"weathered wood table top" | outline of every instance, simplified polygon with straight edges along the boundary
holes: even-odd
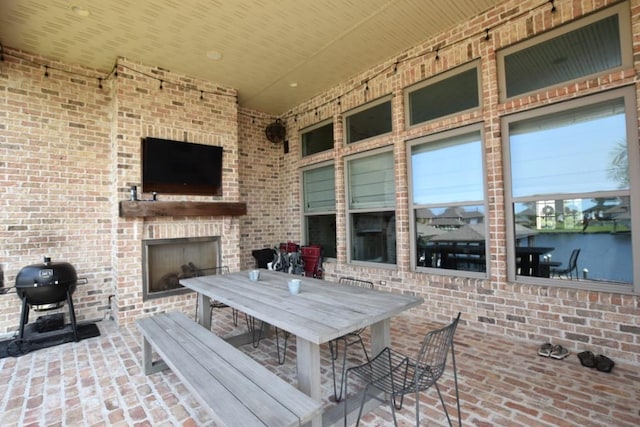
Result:
[[[211,298],[217,300],[296,336],[298,387],[314,399],[321,400],[320,344],[328,342],[356,329],[369,326],[371,330],[371,352],[376,354],[390,343],[390,318],[423,302],[422,297],[344,285],[334,282],[261,269],[259,282],[250,281],[248,271],[220,275],[204,276],[179,280],[182,285],[199,293],[199,323],[208,328],[210,324],[207,307]],[[294,277],[301,280],[300,294],[290,295],[287,282]],[[312,425],[321,425],[323,421],[318,419]],[[325,420],[323,424],[332,424],[335,420]]]

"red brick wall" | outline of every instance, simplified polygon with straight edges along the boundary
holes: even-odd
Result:
[[[114,163],[110,165],[114,174],[113,194],[117,194],[116,201],[128,199],[130,185],[141,187],[140,152],[142,137],[156,137],[223,147],[223,196],[219,198],[200,196],[159,196],[159,200],[240,201],[238,146],[238,125],[236,95],[235,91],[218,87],[211,83],[192,79],[166,71],[118,59],[118,76],[114,82],[117,105],[113,122],[111,144]],[[240,268],[240,219],[236,217],[180,217],[120,218],[114,211],[114,235],[115,249],[113,259],[114,282],[116,286],[114,310],[120,323],[128,323],[146,313],[171,309],[180,309],[193,314],[195,301],[191,293],[178,296],[142,301],[142,262],[141,239],[162,239],[183,237],[220,236],[222,265],[228,265],[232,272]],[[142,198],[149,198],[150,194],[141,194]],[[201,100],[201,91],[206,92]]]
[[[79,276],[88,278],[88,283],[77,288],[74,299],[76,312],[79,320],[103,317],[113,290],[112,253],[111,241],[115,219],[113,215],[112,173],[108,166],[112,155],[110,141],[111,119],[114,104],[109,83],[100,90],[97,79],[80,77],[97,72],[52,62],[16,52],[28,61],[21,61],[7,54],[0,64],[0,186],[2,194],[0,202],[0,266],[4,273],[5,286],[13,286],[16,274],[23,266],[42,262],[44,255],[54,260],[73,263]],[[19,321],[20,301],[15,293],[0,296],[0,333],[16,330]],[[48,64],[65,72],[49,69],[47,78],[43,68],[34,66],[30,61]]]
[[[423,295],[426,301],[414,314],[446,321],[456,311],[463,311],[462,319],[475,329],[532,340],[532,350],[540,343],[551,340],[575,349],[589,348],[640,364],[640,297],[636,296],[512,283],[507,280],[504,187],[500,117],[515,112],[631,84],[640,90],[636,75],[640,62],[640,0],[631,1],[634,40],[635,68],[570,85],[564,90],[550,90],[539,95],[503,103],[499,103],[496,51],[616,3],[616,1],[555,1],[557,11],[551,14],[551,3],[513,0],[505,2],[494,9],[463,23],[344,82],[286,113],[291,152],[283,161],[296,167],[284,169],[282,179],[291,183],[291,192],[299,191],[299,167],[334,159],[337,172],[337,186],[338,257],[336,262],[325,262],[326,277],[333,279],[343,275],[355,275],[373,280],[379,288]],[[490,231],[490,278],[484,280],[411,272],[408,186],[405,141],[477,122],[484,123],[489,204],[488,219]],[[396,165],[397,268],[371,268],[346,264],[346,245],[347,235],[344,194],[344,157],[351,154],[393,145]],[[483,107],[478,111],[408,128],[404,124],[404,88],[475,59],[480,59]],[[347,146],[343,144],[342,118],[346,112],[369,101],[392,94],[393,134]],[[332,151],[301,159],[299,130],[328,118],[334,119],[336,148]],[[488,41],[484,37],[486,28],[491,28]],[[443,46],[438,52],[438,60],[434,49]]]
[[[142,302],[142,239],[160,239],[176,237],[221,236],[222,262],[232,269],[240,269],[240,219],[227,217],[119,218],[117,202],[128,199],[130,185],[140,186],[140,138],[149,136],[222,146],[224,150],[223,201],[240,201],[236,91],[120,59],[117,77],[104,81],[100,90],[97,79],[82,76],[101,75],[94,71],[51,62],[48,78],[37,64],[47,64],[45,59],[32,57],[20,52],[9,51],[0,67],[0,115],[3,119],[0,128],[0,184],[4,190],[2,201],[2,256],[0,260],[6,286],[12,286],[19,269],[25,265],[41,262],[43,256],[72,263],[80,276],[88,278],[88,284],[79,286],[73,297],[78,321],[112,316],[122,323],[127,323],[146,312],[171,308],[194,310],[193,294]],[[14,331],[19,321],[20,299],[14,294],[0,296],[0,332]],[[213,200],[209,197],[161,196],[161,200]],[[159,79],[165,80],[160,90]]]

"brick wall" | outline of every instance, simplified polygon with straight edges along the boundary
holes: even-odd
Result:
[[[241,190],[241,200],[247,200],[247,214],[241,218],[241,235],[240,250],[242,267],[249,269],[255,267],[255,260],[250,253],[253,249],[272,248],[280,242],[288,240],[286,236],[291,230],[288,223],[284,218],[284,207],[282,203],[282,193],[289,190],[289,183],[283,183],[280,178],[282,174],[284,155],[283,143],[275,144],[268,141],[265,135],[265,129],[275,118],[253,111],[241,109],[238,116],[240,169],[239,174],[239,183]]]
[[[220,201],[240,201],[240,189],[238,183],[238,136],[236,91],[218,87],[211,83],[192,79],[163,70],[118,59],[118,76],[114,83],[117,103],[111,144],[113,149],[116,200],[126,200],[129,196],[129,188],[133,185],[141,186],[140,153],[141,137],[154,137],[223,147],[223,194]],[[128,323],[146,313],[171,309],[181,309],[191,313],[196,305],[192,293],[142,302],[142,262],[141,239],[160,239],[207,236],[220,236],[221,263],[234,271],[240,267],[239,241],[241,221],[236,217],[176,217],[115,218],[114,239],[117,250],[113,258],[116,288],[114,308],[121,323]],[[201,196],[175,196],[159,195],[160,200],[188,200],[209,201],[216,198]],[[142,194],[143,199],[151,196]],[[206,92],[201,99],[201,91]]]
[[[52,62],[6,49],[10,53],[0,65],[0,116],[3,120],[0,126],[0,184],[4,190],[2,201],[2,268],[5,286],[12,286],[19,269],[28,264],[40,263],[43,256],[72,263],[80,276],[89,280],[73,294],[78,321],[112,316],[121,323],[128,323],[145,312],[170,308],[193,311],[194,299],[191,294],[142,302],[142,239],[160,239],[178,237],[221,236],[221,261],[233,269],[240,269],[240,219],[227,217],[122,218],[118,216],[118,201],[128,200],[130,185],[140,186],[140,146],[142,137],[150,136],[220,146],[224,147],[223,195],[220,200],[240,202],[237,107],[235,91],[122,59],[118,60],[117,77],[105,80],[100,89],[97,79],[82,76],[102,75],[94,71]],[[19,321],[20,301],[15,294],[0,295],[0,332],[14,331]],[[160,200],[212,200],[208,197],[161,196]],[[51,64],[46,78],[42,68],[33,64]]]
[[[40,263],[45,255],[55,260],[73,263],[79,276],[88,278],[88,283],[77,288],[74,299],[79,320],[102,317],[108,305],[109,295],[113,292],[111,239],[114,222],[111,172],[107,166],[111,155],[110,141],[111,117],[114,104],[109,83],[100,88],[97,80],[80,76],[98,74],[94,71],[43,60],[20,52],[25,61],[6,55],[0,66],[0,185],[2,192],[0,215],[0,264],[3,271],[5,286],[13,286],[16,274],[24,265]],[[14,331],[19,323],[20,301],[15,294],[0,295],[0,332]],[[66,72],[49,69],[47,78],[43,68],[32,65],[34,60]]]
[[[331,160],[335,160],[338,236],[338,254],[336,262],[325,262],[326,275],[330,280],[345,275],[354,275],[373,280],[379,288],[425,296],[425,304],[414,311],[417,316],[445,321],[455,312],[463,311],[462,319],[471,327],[488,332],[531,340],[533,349],[538,343],[553,341],[577,350],[587,348],[635,363],[640,363],[640,298],[636,296],[512,283],[507,280],[504,187],[500,117],[507,114],[630,84],[640,89],[636,76],[640,55],[640,0],[630,1],[634,29],[636,68],[610,74],[596,81],[590,80],[571,85],[565,90],[551,90],[539,95],[504,103],[498,102],[497,50],[554,28],[617,2],[613,1],[556,1],[556,12],[551,14],[551,5],[532,1],[507,1],[486,13],[461,24],[372,68],[296,107],[286,113],[291,151],[283,161],[296,167],[283,169],[282,181],[291,182],[291,194],[300,188],[299,167]],[[477,122],[484,123],[489,203],[487,216],[490,232],[490,279],[475,279],[411,272],[408,186],[405,141]],[[346,264],[346,248],[347,234],[344,189],[344,157],[359,152],[393,145],[396,171],[397,268],[372,268]],[[483,108],[477,111],[420,125],[407,129],[405,125],[404,89],[413,84],[473,60],[480,60]],[[388,94],[392,94],[393,134],[344,146],[343,142],[342,118],[351,109]],[[300,159],[300,130],[328,118],[334,119],[335,150]],[[486,41],[486,28],[491,28]]]

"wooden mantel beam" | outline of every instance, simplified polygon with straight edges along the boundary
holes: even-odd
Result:
[[[120,201],[119,214],[122,217],[143,217],[166,216],[238,216],[246,215],[247,211],[246,203],[242,202],[204,202],[182,201]]]

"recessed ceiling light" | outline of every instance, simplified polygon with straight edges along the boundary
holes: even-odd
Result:
[[[290,82],[289,85],[291,88],[294,88],[298,87],[298,83],[296,82]]]
[[[207,57],[212,60],[219,60],[222,58],[222,54],[220,52],[216,51],[210,51],[206,53],[206,55]]]
[[[71,8],[72,12],[79,16],[84,17],[86,17],[90,15],[90,11],[79,6],[72,6]]]

